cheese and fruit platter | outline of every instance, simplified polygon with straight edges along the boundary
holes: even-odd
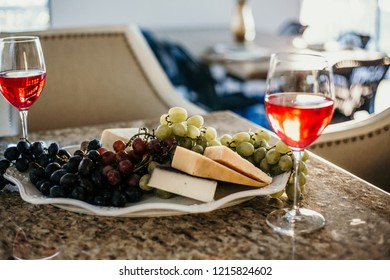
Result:
[[[283,195],[292,200],[293,185],[292,180],[293,164],[291,152],[288,146],[264,129],[228,134],[219,135],[216,129],[206,125],[201,115],[188,116],[187,111],[180,107],[172,107],[166,114],[161,115],[159,127],[154,128],[112,128],[102,131],[101,138],[83,141],[79,146],[61,147],[55,142],[46,145],[42,141],[31,142],[27,139],[22,139],[13,146],[8,147],[4,152],[4,158],[0,160],[1,189],[8,183],[15,184],[19,189],[22,199],[32,204],[51,204],[59,208],[75,212],[94,215],[135,217],[144,216],[164,216],[207,212],[241,203],[256,196],[269,195],[275,199]],[[306,174],[305,162],[309,155],[305,152],[302,162],[301,174]],[[302,192],[305,184],[304,180],[300,183]]]

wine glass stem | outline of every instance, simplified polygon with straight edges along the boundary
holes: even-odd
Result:
[[[299,206],[300,186],[300,164],[303,153],[303,150],[293,150],[292,153],[293,153],[294,163],[294,191],[293,204],[293,208],[297,213],[299,210]]]
[[[28,139],[27,121],[27,117],[28,111],[26,110],[20,110],[19,113],[20,113],[22,129],[23,139]]]

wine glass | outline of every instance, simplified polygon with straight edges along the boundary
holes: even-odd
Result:
[[[277,53],[271,55],[269,70],[266,83],[265,108],[267,117],[274,132],[291,148],[294,160],[294,198],[292,207],[273,211],[266,218],[266,223],[277,232],[293,236],[300,233],[309,233],[322,228],[325,224],[325,219],[321,214],[309,209],[299,207],[300,164],[305,148],[315,141],[332,119],[334,108],[334,97],[332,68],[324,57],[312,54],[294,53]]]
[[[8,37],[0,39],[0,90],[2,94],[8,102],[19,110],[22,126],[23,139],[28,139],[27,122],[27,118],[28,110],[33,103],[38,99],[43,89],[46,79],[46,71],[44,58],[39,38],[34,36],[16,36],[14,37]]]

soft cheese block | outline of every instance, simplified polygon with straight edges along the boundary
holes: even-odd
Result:
[[[267,185],[267,183],[260,181],[255,180],[244,175],[228,167],[217,162],[212,160],[205,156],[182,147],[178,146],[175,151],[172,161],[171,165],[175,168],[186,173],[194,176],[217,180],[217,181],[221,181],[228,182],[256,187],[261,187]]]
[[[113,149],[113,143],[118,140],[122,140],[127,143],[133,135],[137,134],[140,130],[137,128],[114,128],[112,129],[105,129],[102,133],[101,140],[102,147],[111,150]]]
[[[214,196],[216,189],[217,185],[217,181],[213,180],[205,179],[196,177],[183,173],[168,166],[158,166],[154,169],[148,184],[149,186],[166,191],[179,195],[197,200],[204,202],[210,202],[214,200]]]
[[[269,176],[260,169],[255,166],[250,162],[242,157],[237,153],[229,148],[225,146],[212,146],[206,148],[203,155],[224,165],[237,171],[240,173],[245,175],[253,179],[264,182],[268,184],[272,182],[272,177]]]

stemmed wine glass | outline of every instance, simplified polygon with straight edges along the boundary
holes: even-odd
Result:
[[[28,139],[27,122],[27,114],[30,107],[39,97],[43,89],[46,79],[46,71],[44,58],[39,38],[34,36],[17,36],[15,37],[8,37],[0,39],[0,91],[7,101],[19,110],[22,125],[23,139]]]
[[[268,120],[275,133],[291,148],[294,160],[294,198],[292,207],[273,211],[266,218],[266,223],[277,232],[293,236],[300,233],[309,233],[325,226],[325,219],[321,214],[309,209],[299,207],[298,191],[300,180],[300,163],[305,148],[317,139],[331,120],[334,109],[334,101],[333,78],[331,67],[324,57],[313,54],[291,53],[276,53],[271,56],[269,69],[266,83],[265,108]]]

